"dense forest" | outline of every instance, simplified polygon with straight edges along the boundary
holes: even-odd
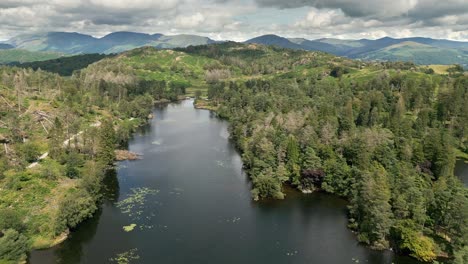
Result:
[[[15,62],[9,65],[24,68],[30,68],[34,70],[42,69],[42,70],[50,72],[57,73],[62,76],[71,76],[74,71],[82,69],[93,63],[103,59],[107,57],[110,57],[114,55],[94,54],[85,54],[81,55],[78,55],[66,57],[43,61],[38,61],[21,63]]]
[[[468,191],[453,174],[455,158],[468,156],[468,78],[460,67],[453,67],[447,75],[438,75],[429,69],[409,63],[361,62],[333,56],[325,53],[283,49],[252,44],[227,43],[172,50],[141,48],[98,61],[66,78],[46,71],[8,67],[0,67],[0,141],[5,149],[0,154],[0,258],[11,261],[24,258],[30,248],[49,247],[59,237],[93,214],[98,207],[100,183],[114,159],[114,149],[124,145],[134,128],[145,121],[152,106],[157,101],[178,99],[186,95],[197,97],[196,106],[211,109],[230,122],[230,135],[242,154],[243,162],[253,184],[252,195],[254,199],[285,199],[283,185],[288,184],[304,192],[323,191],[343,197],[349,201],[349,227],[357,232],[358,240],[376,249],[392,248],[423,261],[431,262],[438,257],[448,257],[456,263],[464,263],[468,257]],[[46,151],[50,155],[37,166],[26,168]]]
[[[0,68],[0,141],[2,149],[0,155],[0,263],[13,263],[26,258],[26,252],[33,248],[49,247],[63,240],[71,229],[84,220],[92,216],[99,206],[101,183],[114,162],[116,148],[124,146],[134,129],[139,125],[145,123],[155,101],[167,98],[176,98],[180,95],[163,82],[158,82],[157,86],[162,92],[149,93],[148,85],[153,83],[137,78],[128,66],[107,60],[103,61],[67,78],[43,71],[4,66]],[[46,157],[37,164],[38,158],[45,153]]]
[[[227,53],[218,46],[187,49],[188,53],[199,54],[223,61],[229,71],[240,65],[247,75],[277,73],[269,78],[262,77],[239,81],[225,81],[221,78],[210,84],[208,95],[220,115],[230,120],[230,134],[243,154],[243,160],[253,183],[252,196],[256,199],[272,198],[284,199],[283,184],[290,184],[307,193],[318,190],[336,194],[349,200],[349,227],[358,232],[358,240],[376,249],[393,248],[424,261],[432,261],[438,256],[455,254],[460,264],[466,260],[468,232],[468,200],[466,187],[453,175],[456,151],[467,153],[466,139],[468,128],[468,77],[461,74],[460,67],[453,67],[451,77],[433,75],[431,71],[406,63],[383,63],[379,65],[364,65],[358,62],[325,60],[321,55],[312,53],[285,53],[282,60],[273,56],[262,56],[263,51],[255,47]],[[320,70],[307,72],[301,69],[313,66]]]

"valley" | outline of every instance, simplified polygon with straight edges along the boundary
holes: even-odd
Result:
[[[7,263],[25,260],[29,251],[53,246],[56,239],[70,235],[70,240],[48,251],[34,251],[31,256],[32,263],[50,263],[58,253],[68,263],[85,263],[88,258],[103,261],[124,256],[143,257],[149,262],[154,256],[143,241],[166,234],[166,239],[158,240],[162,247],[171,240],[169,253],[181,243],[187,246],[186,256],[204,250],[217,243],[214,237],[201,242],[187,240],[185,235],[193,231],[194,237],[203,238],[207,227],[197,224],[184,229],[186,222],[173,220],[194,218],[226,230],[215,222],[219,219],[247,225],[224,235],[237,239],[248,236],[252,245],[263,244],[266,234],[281,224],[269,220],[276,218],[289,223],[287,228],[278,230],[278,237],[285,238],[289,232],[296,234],[294,240],[282,241],[272,260],[282,264],[289,257],[299,257],[298,263],[317,260],[330,263],[370,259],[374,263],[410,263],[457,259],[465,253],[468,199],[465,186],[454,174],[456,159],[466,155],[468,80],[462,68],[450,66],[445,74],[437,74],[426,67],[407,62],[383,62],[354,60],[325,53],[260,45],[227,42],[167,50],[143,47],[79,64],[70,77],[42,70],[5,66],[0,67],[1,141],[6,150],[0,153],[0,228],[2,232],[0,252]],[[308,252],[307,246],[298,240],[316,235],[328,238],[334,246],[340,240],[329,233],[338,226],[345,242],[340,247],[354,250],[342,255],[320,255],[321,250]],[[115,205],[133,193],[138,197],[148,197],[150,205],[141,209],[148,221],[124,217]],[[120,162],[113,171],[114,150],[128,148],[133,152],[143,153],[142,160]],[[90,250],[82,242],[102,243],[112,238],[119,239],[118,247]],[[332,214],[332,223],[320,232],[314,226],[306,233],[308,222],[323,225],[321,216]],[[195,100],[157,108],[151,121],[147,119],[155,104],[180,101],[188,96]],[[266,244],[257,257],[266,257],[276,246]],[[218,259],[234,254],[227,251],[219,255],[212,253],[199,257]],[[31,169],[25,168],[46,151],[50,154]],[[156,256],[169,261],[180,261],[175,253]],[[107,218],[121,219],[106,229],[101,229]],[[158,207],[158,194],[167,202],[174,206]],[[247,262],[247,249],[242,249],[238,260]],[[286,213],[269,215],[271,205]],[[67,253],[77,248],[84,250],[79,256]],[[258,226],[258,237],[250,237],[255,231],[251,226]],[[307,206],[323,212],[315,216]],[[178,204],[177,195],[189,195]],[[102,250],[106,251],[105,260],[97,256]],[[215,111],[194,110],[193,105]],[[300,220],[287,220],[300,212]],[[117,232],[115,238],[100,234]],[[80,55],[66,63],[83,60]],[[97,120],[101,120],[102,126],[91,126]],[[180,226],[174,231],[168,223]],[[151,225],[155,232],[145,232]],[[234,214],[229,208],[242,210]],[[219,207],[211,204],[221,200]]]

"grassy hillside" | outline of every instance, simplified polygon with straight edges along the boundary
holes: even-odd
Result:
[[[26,62],[41,61],[53,59],[58,58],[63,56],[63,53],[49,52],[36,52],[24,50],[16,49],[7,49],[5,50],[0,50],[0,64],[7,64],[13,62]]]

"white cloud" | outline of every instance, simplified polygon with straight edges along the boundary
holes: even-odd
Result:
[[[205,21],[205,17],[199,12],[196,13],[188,16],[186,15],[180,15],[176,18],[175,23],[178,27],[185,28],[191,28],[199,26],[201,23]]]
[[[243,40],[263,34],[275,34],[291,37],[305,37],[310,39],[324,37],[353,38],[377,38],[388,35],[393,37],[412,36],[420,36],[468,40],[468,0],[462,0],[287,0],[112,0],[0,0],[0,39],[6,39],[19,34],[41,31],[75,31],[100,36],[110,32],[123,30],[153,33],[169,33],[176,34],[183,33],[204,35],[219,39]]]
[[[309,27],[316,28],[327,27],[338,23],[344,19],[345,17],[342,11],[338,10],[327,9],[321,10],[315,8],[311,8],[306,17],[302,20],[296,23],[297,26],[302,27]]]

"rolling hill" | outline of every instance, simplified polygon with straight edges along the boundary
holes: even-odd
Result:
[[[424,38],[420,37],[398,39],[387,37],[374,40],[366,39],[355,40],[327,38],[312,40],[301,38],[287,38],[270,34],[250,39],[245,42],[279,47],[298,50],[320,51],[355,59],[395,61],[408,61],[420,64],[460,64],[468,68],[468,42],[463,42],[439,39]],[[219,42],[203,36],[181,34],[177,35],[149,34],[123,31],[111,33],[101,38],[96,38],[92,36],[78,33],[62,32],[53,32],[34,34],[20,35],[0,44],[0,49],[19,50],[24,50],[17,53],[34,52],[51,52],[71,55],[96,53],[105,54],[118,53],[144,46],[150,46],[162,49],[182,48],[191,46],[211,44]],[[7,61],[33,61],[30,59],[24,60],[24,53],[17,59],[13,56],[14,52],[10,51]],[[6,62],[3,57],[0,62]]]
[[[64,54],[55,52],[48,52],[30,51],[19,49],[0,49],[0,64],[7,64],[15,62],[20,63],[40,61],[44,61],[59,58],[65,55]]]
[[[248,40],[245,42],[267,45],[273,45],[285,48],[309,50],[310,51],[316,50],[356,59],[371,60],[400,61],[408,61],[420,64],[460,64],[466,67],[468,66],[468,42],[463,42],[425,38],[410,38],[396,39],[388,37],[374,40],[365,39],[357,40],[353,40],[326,38],[314,40],[310,40],[299,38],[285,38],[274,35],[265,35]]]
[[[362,58],[367,60],[402,61],[411,61],[418,64],[466,64],[468,63],[468,54],[456,49],[440,48],[425,44],[410,41],[406,41],[397,44],[391,45],[381,49],[363,54]]]
[[[148,34],[132,32],[117,32],[111,33],[101,38],[96,38],[86,34],[63,32],[50,32],[46,33],[20,35],[9,40],[3,43],[3,45],[33,52],[38,51],[51,51],[72,54],[105,53],[103,54],[116,53],[144,46],[152,46],[160,48],[169,48],[186,47],[192,45],[199,45],[215,43],[215,41],[206,37],[191,35],[181,35],[167,36],[160,34]]]

